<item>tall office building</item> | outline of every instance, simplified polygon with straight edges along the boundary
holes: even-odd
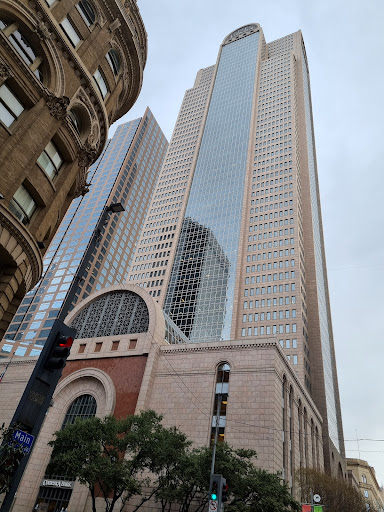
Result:
[[[330,467],[335,453],[345,457],[328,290],[318,184],[308,65],[303,39],[300,31],[267,44],[259,24],[250,24],[232,32],[223,41],[215,65],[198,72],[193,88],[186,92],[154,195],[134,257],[129,282],[146,288],[180,329],[194,342],[276,337],[302,382],[310,392],[323,417],[324,462]],[[169,246],[165,249],[164,241],[170,239]]]
[[[132,256],[164,157],[168,143],[151,111],[147,108],[143,117],[119,126],[114,136],[108,143],[102,155],[90,169],[88,179],[90,186],[90,193],[73,201],[46,253],[44,261],[45,272],[39,284],[27,294],[11,323],[0,346],[0,355],[12,353],[20,356],[39,355],[54,322],[67,299],[67,295],[73,281],[77,284],[72,304],[105,286],[120,283],[125,280]],[[111,206],[121,202],[125,210],[115,214]],[[80,264],[85,270],[79,274]]]

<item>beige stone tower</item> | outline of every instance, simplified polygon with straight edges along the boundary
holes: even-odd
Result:
[[[273,336],[278,340],[293,368],[312,395],[323,416],[323,432],[325,463],[335,472],[345,470],[343,437],[324,250],[307,57],[301,31],[266,44],[261,27],[257,24],[250,24],[235,31],[225,38],[220,48],[216,65],[199,71],[193,88],[186,92],[166,157],[134,259],[129,281],[147,289],[192,342],[249,339]]]

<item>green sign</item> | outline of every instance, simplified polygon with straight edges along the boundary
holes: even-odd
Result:
[[[323,506],[321,505],[314,505],[313,508],[313,512],[323,512]]]

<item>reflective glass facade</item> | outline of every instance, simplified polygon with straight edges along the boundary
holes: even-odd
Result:
[[[4,339],[0,346],[0,354],[7,355],[11,352],[19,356],[38,355],[63,304],[73,280],[77,279],[79,284],[73,304],[79,299],[83,299],[93,292],[107,286],[125,281],[132,256],[163,160],[167,147],[167,141],[152,114],[148,108],[143,117],[118,127],[114,136],[108,143],[101,157],[91,166],[88,176],[90,187],[89,193],[76,199],[72,203],[47,251],[44,261],[44,273],[41,281],[24,299],[7,331]],[[93,237],[98,236],[95,232],[106,204],[122,203],[126,211],[118,213],[110,213],[105,223],[100,227],[100,238],[92,255],[87,253],[87,247]],[[86,254],[89,259],[89,264],[85,273],[81,276],[77,275],[80,263]]]
[[[232,319],[236,269],[249,137],[258,53],[259,33],[255,33],[222,47],[209,108],[179,243],[165,303],[165,310],[173,321],[183,330],[187,331],[190,341],[229,340]]]

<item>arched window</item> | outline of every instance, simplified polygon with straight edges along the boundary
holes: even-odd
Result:
[[[108,88],[107,83],[99,67],[95,72],[93,76],[95,83],[96,83],[101,95],[103,99],[107,96],[108,92]]]
[[[313,419],[311,419],[311,439],[312,457],[312,467],[315,468],[316,466],[316,459],[315,440],[315,432]]]
[[[87,0],[80,0],[80,1],[76,6],[81,16],[88,27],[89,27],[95,23],[96,19],[96,15],[95,10],[91,3]]]
[[[115,76],[117,76],[119,72],[121,65],[119,53],[114,49],[113,48],[107,53],[106,58]]]
[[[228,398],[230,366],[226,363],[221,363],[218,367],[217,371],[215,397],[213,411],[211,434],[211,445],[213,444],[217,429],[218,442],[223,442],[224,440],[226,423],[226,418]]]
[[[68,114],[72,125],[75,128],[76,132],[80,135],[82,130],[82,124],[80,114],[74,109],[70,109]]]
[[[80,396],[73,401],[69,408],[63,421],[62,428],[69,424],[73,424],[77,419],[86,419],[94,417],[96,413],[97,404],[95,399],[92,395],[86,394]]]
[[[42,61],[41,57],[38,57],[29,42],[25,35],[19,28],[18,24],[12,21],[0,18],[0,29],[6,36],[16,51],[39,80],[42,81],[43,77],[40,69]]]
[[[286,379],[284,376],[282,384],[282,446],[283,456],[282,465],[283,463],[282,472],[282,477],[285,481],[287,474],[287,440],[286,431],[287,427],[286,422],[287,418],[286,409]]]
[[[315,427],[316,445],[316,466],[319,470],[320,468],[320,461],[319,444],[319,431],[317,426]]]
[[[367,483],[367,478],[365,474],[363,474],[362,477],[362,481],[363,483]]]
[[[298,409],[298,427],[299,447],[299,460],[300,468],[304,467],[303,466],[303,442],[302,421],[302,405],[301,400],[299,400]]]
[[[305,457],[306,467],[309,467],[308,454],[308,422],[307,411],[305,407],[304,408],[304,449]]]
[[[53,512],[59,512],[63,509],[67,509],[72,492],[72,484],[68,486],[51,486],[52,481],[64,481],[70,483],[76,479],[68,475],[46,475],[40,488],[34,509],[45,508]],[[96,413],[97,404],[95,398],[91,395],[85,394],[76,398],[69,407],[66,414],[62,425],[62,429],[69,424],[73,424],[78,419],[86,419],[94,417]],[[46,478],[48,482],[45,484]],[[45,504],[42,506],[39,504]]]
[[[293,483],[293,478],[295,466],[294,463],[294,447],[295,443],[294,436],[294,420],[293,397],[293,390],[292,385],[289,390],[289,408],[288,412],[289,418],[289,451],[288,456],[289,454],[290,472],[290,486],[292,489]]]

